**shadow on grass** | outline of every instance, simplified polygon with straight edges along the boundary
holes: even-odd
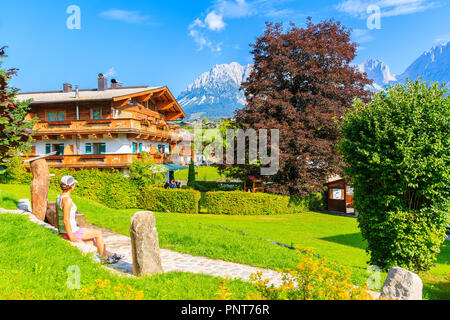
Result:
[[[19,202],[15,199],[8,196],[0,196],[0,207],[2,207],[5,209],[17,209],[18,203]]]
[[[362,249],[365,250],[367,246],[366,242],[363,239],[361,233],[352,233],[354,234],[349,234],[333,236],[329,237],[321,238],[319,239],[322,240],[332,242],[344,245]]]

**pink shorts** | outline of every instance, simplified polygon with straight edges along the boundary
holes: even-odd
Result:
[[[79,228],[78,231],[73,234],[73,236],[77,239],[82,240],[83,236],[87,230],[86,228]],[[68,240],[70,240],[68,235],[66,234],[59,234],[63,237]]]

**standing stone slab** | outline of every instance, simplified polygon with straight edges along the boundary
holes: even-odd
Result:
[[[151,275],[163,272],[161,261],[160,252],[157,229],[156,228],[156,221],[153,212],[147,211],[149,212],[138,212],[131,218],[130,227],[130,234],[132,246],[133,274],[137,276],[142,276]]]
[[[382,289],[381,298],[389,299],[404,300],[422,300],[422,295],[423,285],[422,281],[418,275],[414,273],[399,267],[394,267],[389,270],[387,278],[384,284]]]

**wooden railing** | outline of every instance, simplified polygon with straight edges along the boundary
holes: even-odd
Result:
[[[169,127],[164,127],[135,119],[106,119],[104,120],[85,120],[67,121],[45,122],[40,122],[35,124],[33,128],[37,131],[36,135],[59,135],[82,134],[110,134],[125,133],[143,135],[148,135],[151,137],[158,137],[174,141],[178,141],[182,139],[182,135],[177,133]]]

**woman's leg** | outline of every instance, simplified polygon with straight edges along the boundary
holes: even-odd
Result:
[[[91,229],[87,229],[82,238],[83,241],[88,241],[93,240],[94,244],[97,248],[100,255],[104,258],[106,257],[106,251],[104,242],[101,231],[99,230]]]

